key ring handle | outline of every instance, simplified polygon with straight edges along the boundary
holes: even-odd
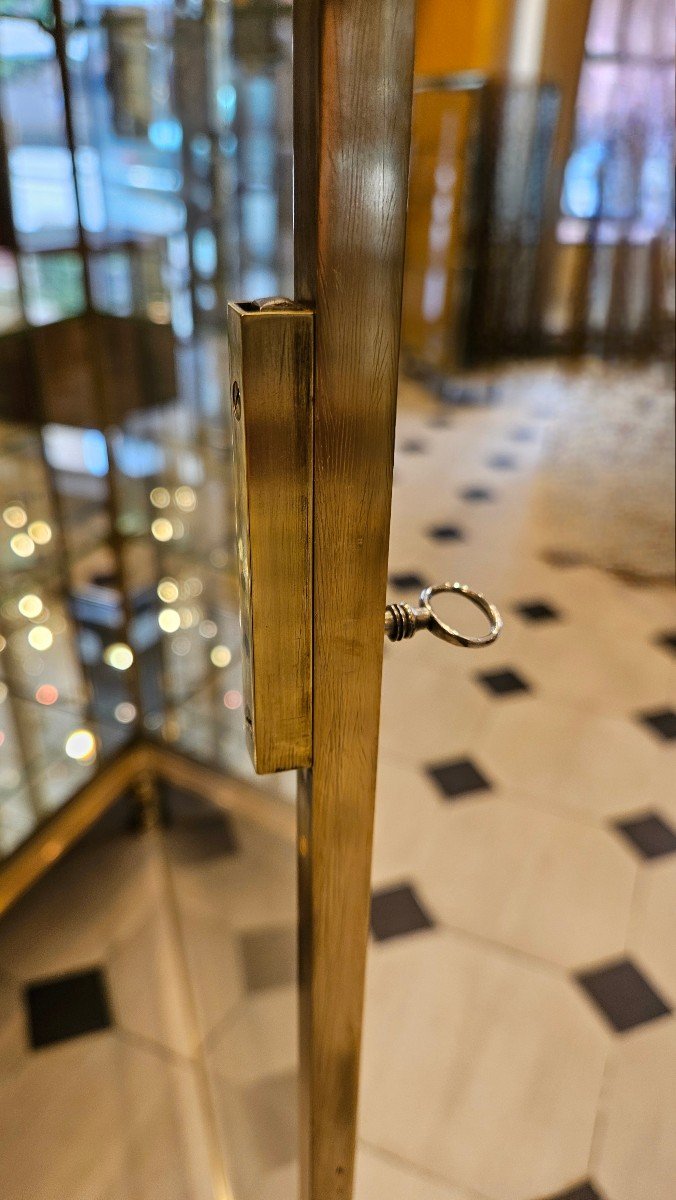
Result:
[[[420,596],[420,602],[427,615],[427,629],[437,637],[449,643],[466,648],[487,646],[494,642],[499,635],[503,626],[502,619],[496,607],[489,602],[482,594],[458,582],[445,582],[424,588]],[[438,594],[451,592],[462,595],[482,611],[490,623],[489,633],[479,637],[468,637],[446,624],[435,612],[431,602],[432,597]]]

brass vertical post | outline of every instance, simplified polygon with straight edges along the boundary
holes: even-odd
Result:
[[[294,5],[295,300],[315,309],[313,720],[313,767],[299,777],[299,862],[301,1105],[301,1200],[351,1200],[353,1186],[364,975],[370,899],[370,875],[400,327],[412,89],[414,0],[299,0]]]

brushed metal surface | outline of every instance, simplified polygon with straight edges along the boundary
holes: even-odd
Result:
[[[299,793],[300,1012],[301,1082],[301,1194],[304,1200],[348,1200],[352,1197],[365,959],[369,913],[371,855],[396,402],[411,109],[414,20],[414,0],[301,0],[294,4],[294,52],[295,298],[315,308],[313,647],[313,768],[301,775]]]
[[[244,715],[247,741],[256,772],[264,773],[309,766],[312,750],[311,673],[311,592],[313,311],[286,301],[263,304],[228,304],[237,539],[240,586]]]

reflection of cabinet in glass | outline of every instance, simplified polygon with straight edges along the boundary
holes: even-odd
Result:
[[[28,9],[8,3],[0,16],[0,453],[0,550],[4,597],[0,615],[0,736],[2,740],[0,853],[6,853],[95,773],[96,767],[141,730],[172,741],[198,733],[204,754],[217,761],[233,741],[222,734],[237,717],[223,702],[223,679],[235,696],[237,663],[228,568],[228,438],[221,421],[219,377],[225,367],[216,329],[203,331],[195,301],[206,278],[222,270],[207,227],[190,225],[190,213],[204,210],[212,220],[216,206],[204,166],[219,158],[218,106],[206,96],[206,63],[185,124],[172,70],[175,36],[201,53],[220,35],[217,23],[198,19],[174,23],[166,5],[111,11],[95,5]],[[190,718],[191,707],[210,711],[210,721]]]
[[[228,363],[223,324],[227,296],[291,289],[291,101],[289,5],[252,3],[234,13],[229,6],[195,4],[181,14],[156,2],[116,8],[75,0],[67,5],[6,0],[0,16],[0,550],[5,609],[0,614],[1,725],[5,763],[15,758],[20,767],[0,767],[1,818],[13,831],[1,844],[15,846],[56,804],[43,796],[47,768],[60,803],[92,778],[121,744],[143,734],[233,771],[243,767],[236,588],[232,577],[229,414],[220,394]]]

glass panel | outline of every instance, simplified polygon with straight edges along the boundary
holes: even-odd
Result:
[[[126,750],[140,744],[162,755],[156,807],[146,789],[144,810],[128,794],[37,885],[28,902],[36,924],[28,932],[19,908],[16,951],[34,979],[70,974],[70,946],[85,945],[87,962],[100,963],[115,1011],[115,1028],[96,1035],[95,1066],[84,1089],[42,1080],[36,1094],[60,1098],[43,1123],[71,1150],[78,1178],[62,1178],[63,1155],[47,1135],[33,1154],[20,1136],[6,1139],[18,1151],[0,1165],[2,1196],[85,1194],[249,1199],[293,1177],[295,1146],[295,852],[292,778],[255,779],[244,747],[225,325],[226,299],[292,290],[290,9],[285,5],[64,3],[66,95],[58,65],[52,8],[30,0],[2,0],[0,11],[0,147],[7,145],[9,200],[2,197],[0,272],[0,883],[7,861],[28,861],[40,833],[44,863],[61,855],[60,820],[81,813],[104,781],[135,766]],[[0,1138],[8,1112],[22,1112],[28,1129],[45,1117],[28,1094],[23,1055],[13,1078],[17,1103],[0,1106]],[[266,1029],[278,1048],[273,1066],[244,1044],[255,1027]],[[64,113],[71,115],[75,146],[67,146]],[[88,1038],[65,1047],[76,1055]]]

